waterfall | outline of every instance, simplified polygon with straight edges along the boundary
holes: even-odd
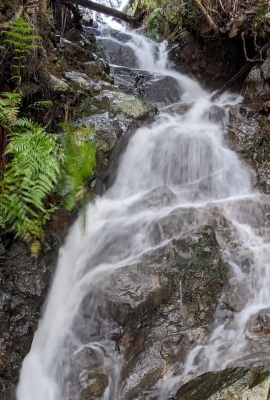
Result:
[[[190,353],[182,370],[177,376],[168,373],[158,392],[160,400],[167,400],[176,382],[184,382],[191,371],[210,371],[224,368],[232,361],[244,355],[247,343],[246,326],[249,319],[261,309],[270,306],[270,249],[264,238],[258,236],[246,221],[251,210],[239,205],[239,200],[252,198],[255,203],[259,194],[253,189],[248,168],[227,145],[225,137],[229,106],[242,101],[238,95],[225,94],[213,103],[210,99],[211,94],[191,78],[168,68],[166,43],[156,44],[136,33],[129,32],[131,40],[125,44],[133,50],[140,68],[155,74],[161,74],[173,77],[183,92],[180,102],[188,105],[185,113],[170,113],[165,107],[150,125],[140,127],[131,139],[120,161],[115,183],[103,196],[96,198],[95,204],[88,204],[86,228],[82,233],[79,219],[73,226],[60,252],[56,272],[30,352],[23,362],[17,393],[18,400],[48,400],[75,399],[71,384],[81,354],[92,354],[108,376],[107,386],[103,394],[102,400],[114,400],[121,399],[120,383],[124,349],[118,351],[112,347],[110,340],[111,321],[108,316],[106,298],[106,278],[128,265],[132,265],[146,252],[164,245],[167,241],[162,236],[158,243],[154,242],[148,234],[154,222],[180,207],[202,209],[211,203],[223,211],[237,231],[241,242],[251,253],[252,264],[247,272],[241,271],[232,254],[226,253],[226,261],[230,264],[234,279],[243,280],[250,299],[235,316],[233,326],[228,329],[224,323],[217,324],[206,343],[195,347]],[[141,199],[151,191],[166,185],[175,196],[172,204],[149,208]],[[133,207],[141,201],[139,211],[132,212]],[[180,281],[181,303],[182,299],[182,285]]]

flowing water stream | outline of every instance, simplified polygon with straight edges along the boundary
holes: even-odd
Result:
[[[57,269],[31,349],[23,364],[17,392],[17,400],[49,400],[74,399],[70,383],[73,372],[77,367],[78,358],[82,351],[92,351],[108,377],[108,385],[102,397],[103,400],[113,400],[122,399],[120,378],[124,349],[117,351],[110,345],[109,332],[112,323],[108,319],[106,300],[106,277],[117,270],[120,275],[122,267],[134,264],[144,253],[164,245],[168,239],[161,235],[159,241],[153,241],[149,233],[154,222],[180,207],[190,207],[204,210],[210,203],[219,209],[231,222],[237,232],[239,242],[250,251],[251,265],[247,271],[242,271],[231,251],[224,252],[224,257],[231,266],[232,279],[239,281],[248,295],[248,300],[234,318],[234,324],[229,330],[224,323],[216,323],[206,343],[196,346],[189,354],[185,364],[177,376],[168,372],[155,395],[161,400],[167,400],[175,384],[186,380],[191,371],[199,372],[221,369],[245,354],[247,343],[246,326],[251,316],[256,314],[259,310],[270,306],[270,249],[264,238],[256,235],[248,222],[253,209],[245,207],[245,200],[250,200],[255,205],[260,195],[252,187],[249,170],[232,150],[228,149],[225,138],[229,107],[241,101],[241,97],[225,94],[214,102],[210,101],[211,94],[190,78],[167,68],[168,63],[165,43],[157,45],[137,34],[129,32],[131,39],[127,44],[134,52],[139,68],[158,74],[164,74],[174,78],[181,89],[182,95],[178,103],[185,103],[187,111],[179,113],[162,110],[151,125],[143,126],[133,135],[120,161],[115,183],[104,195],[88,206],[86,232],[82,232],[79,219],[72,227],[64,245],[60,251]],[[172,203],[150,207],[141,200],[151,191],[165,186],[175,195]],[[141,206],[137,212],[132,211],[139,201]]]

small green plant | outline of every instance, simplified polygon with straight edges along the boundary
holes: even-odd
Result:
[[[28,108],[31,108],[37,110],[43,110],[44,108],[48,108],[52,106],[52,101],[50,100],[40,100],[42,101],[37,101],[29,105]]]
[[[62,171],[59,186],[63,196],[64,205],[67,210],[72,210],[78,201],[84,202],[90,199],[86,186],[86,179],[92,174],[96,164],[96,146],[93,133],[93,127],[84,128],[80,127],[76,128],[73,124],[67,123],[60,124],[64,131],[61,139],[63,155]]]
[[[147,21],[147,28],[149,37],[153,39],[154,40],[159,41],[160,37],[159,32],[159,26],[163,18],[162,11],[163,11],[161,7],[157,8],[155,8],[150,15]]]
[[[41,39],[40,36],[35,33],[35,29],[31,27],[27,21],[21,17],[17,16],[8,27],[7,29],[1,31],[1,35],[4,35],[3,45],[12,51],[12,66],[11,64],[12,75],[10,79],[16,81],[18,85],[21,83],[22,77],[26,75],[27,58],[29,57],[29,53],[38,48],[39,47],[38,43]],[[2,60],[2,64],[5,60],[5,56]]]

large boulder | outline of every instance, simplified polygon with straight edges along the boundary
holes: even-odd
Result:
[[[164,75],[154,75],[146,71],[131,69],[120,66],[114,66],[110,69],[114,78],[114,83],[122,90],[127,93],[131,93],[146,101],[151,102],[159,106],[164,106],[169,104],[178,102],[181,98],[182,92],[178,82],[172,77]]]
[[[118,40],[111,37],[105,37],[101,38],[97,38],[98,43],[103,52],[106,56],[110,63],[111,64],[132,68],[136,67],[135,68],[139,66],[135,55],[133,50],[127,45],[123,42],[118,41]]]

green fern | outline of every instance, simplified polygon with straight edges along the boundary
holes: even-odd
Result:
[[[8,130],[8,144],[3,155],[9,155],[11,160],[5,167],[2,180],[0,183],[0,225],[6,227],[15,233],[15,237],[20,237],[30,243],[32,253],[36,255],[43,238],[43,231],[42,227],[53,211],[53,207],[44,207],[44,201],[48,194],[51,193],[59,178],[60,170],[59,146],[57,143],[55,135],[48,134],[43,127],[29,119],[24,117],[18,118],[21,97],[19,93],[6,93],[0,94],[0,125]]]
[[[0,182],[0,227],[5,227],[14,232],[15,236],[22,238],[29,243],[32,254],[37,257],[43,238],[43,226],[50,217],[55,207],[45,205],[44,201],[57,185],[64,196],[64,204],[68,210],[72,209],[78,201],[84,206],[89,199],[89,195],[86,186],[86,180],[93,172],[95,165],[96,144],[94,139],[92,127],[86,129],[78,128],[71,124],[66,123],[62,125],[65,130],[61,140],[61,144],[58,143],[55,135],[47,133],[42,126],[25,117],[19,117],[19,107],[21,100],[21,95],[14,93],[1,93],[0,98],[0,125],[8,130],[8,144],[3,155],[9,155],[10,162],[6,165],[3,174],[3,178]],[[49,100],[44,103],[49,105]]]
[[[11,230],[15,232],[15,237],[21,237],[27,241],[33,241],[37,240],[42,241],[43,238],[42,221],[47,220],[53,208],[47,209],[44,205],[44,200],[49,193],[51,193],[58,179],[60,172],[59,163],[57,159],[57,155],[59,151],[55,136],[47,133],[41,126],[26,118],[19,118],[16,123],[16,127],[9,133],[9,142],[7,147],[5,153],[12,155],[11,162],[7,165],[2,184],[3,188],[2,201],[5,206],[5,223],[9,225]]]
[[[19,112],[19,107],[21,100],[21,96],[17,93],[4,92],[0,94],[0,125],[4,128],[9,129],[14,125],[16,124],[18,112]]]
[[[62,137],[62,145],[64,157],[62,165],[63,171],[60,182],[60,189],[64,197],[64,204],[67,210],[72,210],[79,200],[82,204],[90,198],[86,187],[86,179],[92,175],[96,162],[96,147],[92,127],[86,128],[76,128],[73,124],[65,123],[61,125],[65,132]]]
[[[17,81],[19,85],[24,74],[25,76],[25,71],[27,63],[27,59],[30,52],[31,52],[39,47],[38,43],[41,39],[40,35],[35,34],[35,29],[31,27],[27,21],[21,17],[17,16],[9,26],[6,30],[1,30],[1,35],[5,36],[3,43],[12,50],[12,61],[13,63],[11,67],[12,71],[12,77],[9,79]],[[1,61],[4,62],[5,58]]]

